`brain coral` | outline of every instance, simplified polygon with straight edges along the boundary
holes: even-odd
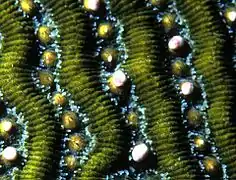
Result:
[[[236,80],[235,71],[236,53],[235,49],[236,1],[230,0],[119,0],[0,0],[0,179],[41,180],[56,180],[79,179],[83,180],[110,179],[170,180],[217,179],[236,179],[236,129],[235,124]]]

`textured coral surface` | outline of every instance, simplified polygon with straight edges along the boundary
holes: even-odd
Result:
[[[109,179],[171,180],[236,179],[236,100],[235,87],[236,77],[235,71],[236,53],[235,49],[236,5],[235,0],[64,0],[0,0],[0,179],[5,180],[11,179],[28,180],[60,180],[79,179],[84,180]]]

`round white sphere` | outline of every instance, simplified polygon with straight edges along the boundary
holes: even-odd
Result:
[[[185,81],[187,82],[183,82],[181,85],[181,91],[183,95],[189,95],[193,92],[194,88],[194,86],[192,82]]]
[[[89,10],[95,11],[99,8],[99,4],[100,4],[99,0],[84,0],[84,7]]]
[[[2,152],[2,157],[3,159],[8,161],[12,161],[16,160],[17,156],[17,152],[16,148],[9,146],[10,147],[6,147]]]
[[[148,154],[148,150],[149,151],[147,146],[145,145],[147,144],[142,143],[137,145],[133,148],[132,154],[131,154],[134,161],[136,162],[140,162],[146,158]]]
[[[112,84],[116,87],[120,87],[124,85],[127,79],[127,78],[124,72],[120,70],[117,70],[112,76]]]
[[[13,127],[13,126],[12,122],[8,121],[3,121],[2,123],[2,127],[5,132],[10,132]]]
[[[185,42],[184,38],[180,36],[174,36],[169,40],[168,47],[171,52],[173,52],[183,47]]]
[[[230,11],[227,13],[227,17],[231,22],[235,22],[236,20],[236,11]]]

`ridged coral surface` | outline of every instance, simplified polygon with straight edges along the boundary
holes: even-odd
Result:
[[[235,1],[205,0],[175,0],[171,1],[155,0],[108,0],[104,1],[94,0],[77,1],[73,0],[0,0],[0,179],[43,180],[57,180],[78,179],[85,180],[108,179],[174,179],[178,180],[209,179],[236,179],[236,117],[234,112],[236,96],[235,91],[235,40],[236,6]]]
[[[228,34],[226,29],[217,11],[215,10],[216,6],[216,2],[212,1],[190,1],[176,1],[181,12],[185,17],[189,25],[191,37],[194,41],[195,57],[194,64],[198,72],[203,75],[206,86],[206,92],[208,97],[209,105],[208,114],[209,118],[208,120],[215,142],[218,147],[222,162],[228,165],[227,171],[230,179],[236,179],[236,157],[235,155],[236,151],[235,134],[236,130],[232,122],[233,107],[234,99],[235,81],[227,68],[227,44],[229,41],[227,36]],[[205,18],[197,18],[201,16]]]
[[[15,1],[0,1],[0,7],[1,11],[0,14],[1,18],[0,22],[1,32],[4,37],[3,48],[1,55],[1,63],[0,67],[1,77],[0,84],[4,95],[11,106],[16,106],[17,111],[23,112],[28,122],[28,127],[27,129],[29,133],[28,146],[28,150],[29,156],[20,174],[20,179],[44,179],[47,177],[51,177],[50,172],[52,172],[52,168],[53,164],[47,163],[55,157],[53,153],[56,140],[55,123],[52,118],[52,108],[46,99],[35,90],[31,78],[31,73],[27,57],[33,44],[33,29],[32,22],[23,17],[21,13],[17,12],[17,7],[14,5]]]
[[[142,103],[146,109],[149,127],[147,133],[153,141],[153,145],[158,153],[158,165],[160,172],[169,172],[171,176],[177,179],[193,179],[197,177],[196,169],[196,165],[189,157],[189,151],[185,132],[181,132],[180,113],[180,106],[177,99],[174,94],[174,88],[171,84],[170,77],[164,71],[164,67],[162,66],[161,51],[161,40],[158,28],[153,27],[154,13],[148,8],[137,7],[132,1],[111,1],[111,8],[114,13],[120,20],[124,26],[125,32],[123,36],[128,52],[128,57],[127,61],[123,66],[130,76],[136,86],[137,95],[140,97],[140,103]],[[122,4],[129,6],[129,11],[123,11],[124,6]],[[168,101],[171,97],[172,101]]]

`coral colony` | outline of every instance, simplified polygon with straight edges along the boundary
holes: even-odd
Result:
[[[236,179],[236,48],[236,0],[0,0],[0,180],[73,180],[77,179],[84,180],[117,180],[121,179],[140,180],[202,180],[215,179],[232,180]]]

